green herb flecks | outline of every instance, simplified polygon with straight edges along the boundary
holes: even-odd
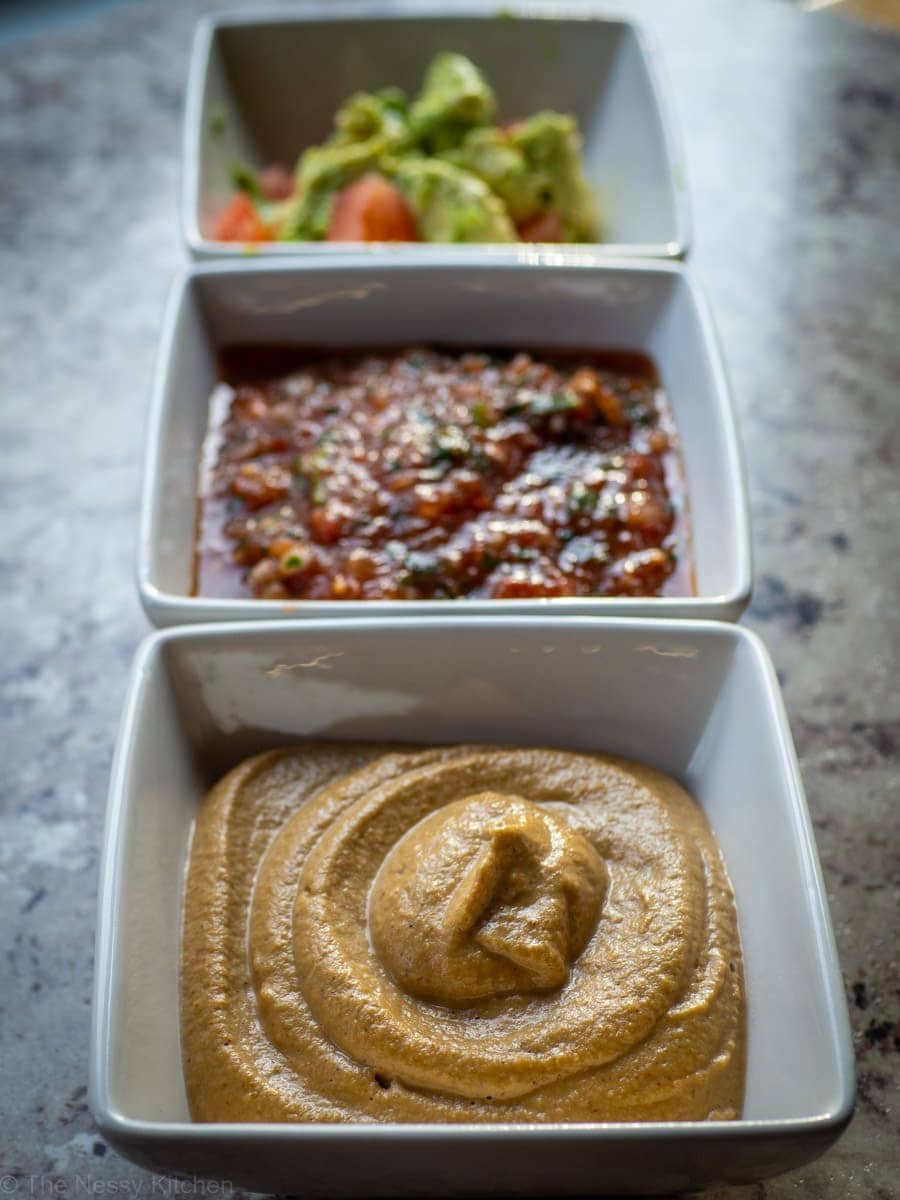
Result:
[[[431,464],[436,465],[442,463],[457,464],[465,461],[469,455],[471,450],[470,442],[460,430],[448,425],[440,431],[432,443]]]
[[[421,552],[411,551],[405,554],[404,563],[404,573],[401,577],[401,581],[404,585],[414,586],[426,583],[432,583],[440,568],[440,563],[436,556]]]
[[[598,499],[597,493],[589,488],[583,482],[579,481],[573,485],[567,501],[567,506],[570,512],[576,515],[581,514],[587,514],[593,512],[597,505]]]
[[[549,394],[539,393],[529,406],[528,411],[530,415],[540,417],[558,414],[569,413],[581,407],[581,402],[574,392],[566,390],[561,390]]]
[[[504,414],[508,416],[522,415],[538,418],[570,413],[581,408],[582,403],[576,394],[569,390],[561,390],[550,393],[536,391],[529,388],[519,388],[503,407]]]
[[[485,429],[494,424],[494,414],[486,403],[479,401],[474,403],[471,410],[473,419],[480,428]]]
[[[253,168],[239,161],[231,161],[229,165],[229,172],[233,184],[236,190],[244,192],[253,200],[260,201],[262,197],[258,174]]]

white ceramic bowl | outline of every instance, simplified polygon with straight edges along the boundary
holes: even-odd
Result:
[[[290,262],[208,264],[191,269],[174,288],[163,327],[152,403],[139,544],[139,589],[147,614],[156,625],[222,619],[379,615],[533,613],[738,618],[749,597],[751,578],[749,525],[742,464],[728,387],[709,314],[697,288],[681,264],[598,261],[562,264],[548,252],[521,250],[486,263],[479,257],[428,262],[394,259],[378,264],[363,256]],[[191,597],[197,468],[208,419],[208,400],[217,377],[217,350],[235,342],[349,346],[410,344],[436,341],[470,346],[622,348],[646,351],[658,365],[681,436],[693,526],[698,595],[685,597],[392,601],[275,601]]]
[[[182,219],[187,248],[197,257],[241,255],[242,246],[212,240],[215,219],[234,194],[229,167],[236,160],[260,167],[276,161],[292,166],[302,148],[324,140],[337,107],[353,92],[395,84],[414,94],[430,59],[444,49],[469,54],[482,68],[498,94],[501,122],[550,108],[575,114],[582,130],[586,168],[601,205],[604,252],[626,255],[679,257],[688,249],[689,227],[685,169],[646,36],[629,22],[601,17],[591,5],[503,4],[456,0],[453,5],[430,3],[344,3],[328,0],[299,7],[205,18],[198,26],[191,61],[186,109]],[[348,247],[325,243],[278,243],[261,247],[262,255],[341,255]],[[381,247],[379,254],[428,255],[428,246]]]
[[[853,1111],[853,1066],[846,1007],[816,852],[792,743],[770,661],[760,641],[742,628],[718,623],[575,618],[569,621],[505,618],[219,625],[174,630],[148,637],[137,654],[113,767],[100,894],[89,1101],[102,1132],[123,1154],[157,1170],[223,1178],[248,1189],[309,1197],[534,1196],[658,1193],[755,1180],[799,1165],[821,1153],[840,1133]],[[499,1126],[192,1124],[188,1117],[179,1046],[178,963],[183,881],[194,812],[210,783],[244,756],[278,744],[311,737],[447,743],[469,741],[560,746],[611,752],[651,763],[683,781],[707,812],[724,852],[736,894],[748,987],[749,1059],[744,1119],[737,1122]]]

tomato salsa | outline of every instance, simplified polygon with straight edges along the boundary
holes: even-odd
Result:
[[[666,397],[650,360],[631,352],[549,353],[469,352],[429,348],[331,354],[308,350],[238,347],[224,353],[200,470],[195,594],[270,599],[419,599],[476,597],[645,596],[692,593],[689,520],[677,436]]]

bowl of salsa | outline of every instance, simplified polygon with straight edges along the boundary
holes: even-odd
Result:
[[[522,251],[507,258],[379,263],[365,256],[304,264],[244,262],[193,267],[175,287],[164,329],[152,408],[140,543],[139,577],[143,603],[154,622],[382,612],[408,616],[502,611],[736,617],[750,594],[749,532],[742,468],[728,389],[702,296],[682,268],[671,264],[592,262],[574,268]]]
[[[678,437],[668,402],[653,364],[646,356],[621,351],[517,352],[419,347],[332,352],[300,347],[229,347],[220,357],[220,380],[213,391],[199,479],[194,594],[204,596],[331,600],[535,599],[539,598],[686,595],[694,590],[691,523]]]

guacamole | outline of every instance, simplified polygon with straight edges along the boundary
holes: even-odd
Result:
[[[289,194],[285,196],[284,171],[276,175],[277,191],[268,185],[272,169],[258,173],[239,163],[232,172],[238,196],[220,217],[215,235],[221,240],[352,241],[407,241],[472,243],[530,241],[589,242],[599,241],[596,201],[583,169],[579,130],[573,116],[545,110],[510,125],[497,125],[494,91],[478,67],[461,53],[440,53],[428,66],[419,95],[411,99],[395,86],[352,95],[335,114],[332,132],[323,143],[304,150],[294,169]],[[248,239],[247,229],[259,232]]]

